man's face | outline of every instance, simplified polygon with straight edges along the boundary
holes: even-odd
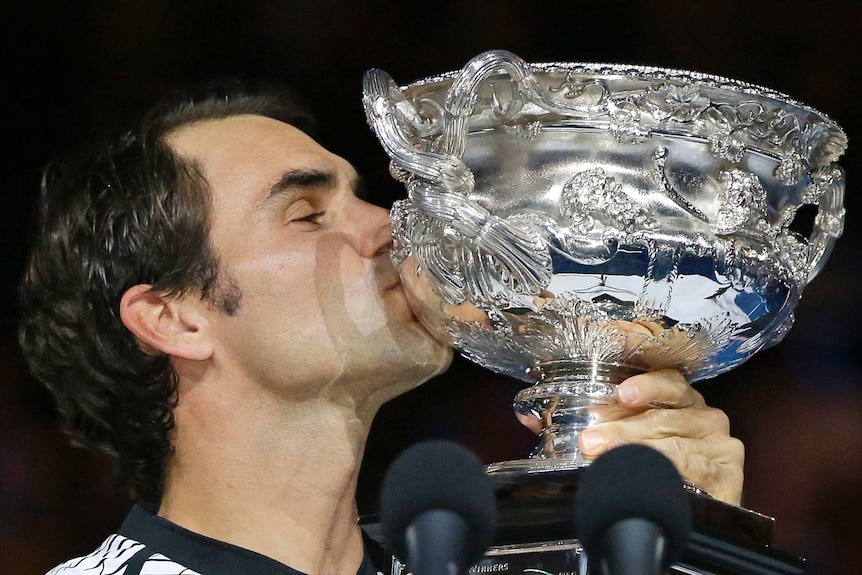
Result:
[[[212,190],[211,238],[223,272],[230,275],[243,294],[236,313],[230,315],[214,307],[206,311],[214,338],[213,367],[228,377],[300,397],[313,396],[322,391],[392,395],[416,385],[447,367],[452,352],[429,337],[408,308],[397,275],[389,260],[390,231],[388,211],[362,201],[354,195],[359,179],[349,163],[321,147],[298,129],[270,118],[246,115],[185,126],[169,136],[169,143],[181,156],[198,161]]]

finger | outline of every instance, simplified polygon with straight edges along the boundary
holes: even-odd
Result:
[[[515,414],[518,421],[533,433],[538,434],[542,431],[542,421],[535,415],[529,412],[525,413],[517,410]]]
[[[627,418],[598,424],[582,432],[579,441],[581,449],[585,455],[596,456],[604,452],[611,446],[626,443],[642,443],[647,440],[655,440],[673,437],[697,439],[701,439],[712,436],[729,436],[730,426],[728,416],[719,409],[706,407],[685,409],[667,409],[653,408]]]
[[[642,444],[655,449],[663,454],[673,462],[683,479],[700,487],[713,497],[735,505],[740,503],[743,484],[744,447],[741,441],[729,436],[717,436],[712,438],[699,440],[677,437],[654,440],[645,440]]]
[[[682,437],[671,437],[660,439],[645,439],[640,444],[656,449],[676,463],[679,470],[684,476],[689,475],[691,479],[702,479],[708,475],[705,465],[707,459],[712,464],[724,466],[728,465],[737,466],[741,469],[744,458],[744,447],[741,441],[731,436],[711,436],[701,439],[697,439]]]
[[[695,439],[675,436],[661,439],[644,439],[634,443],[650,447],[659,451],[672,461],[685,479],[706,489],[714,484],[712,476],[717,466],[728,466],[728,473],[739,478],[738,487],[742,486],[741,480],[744,461],[744,448],[742,442],[730,436],[712,436],[701,439]],[[594,460],[602,454],[626,443],[615,439],[607,443],[604,450],[597,454],[583,454],[587,460]]]
[[[645,406],[651,404],[659,404],[673,408],[700,407],[706,405],[702,395],[691,387],[685,378],[678,370],[666,369],[637,375],[627,379],[618,385],[615,393],[619,402],[627,406]]]

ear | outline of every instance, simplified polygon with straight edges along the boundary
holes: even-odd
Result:
[[[150,285],[141,284],[128,289],[122,297],[120,305],[120,316],[123,323],[144,345],[170,356],[192,360],[205,360],[212,356],[213,349],[207,329],[208,323],[199,302],[186,298],[168,298],[152,291]]]

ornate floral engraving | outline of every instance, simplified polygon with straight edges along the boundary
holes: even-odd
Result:
[[[601,168],[579,172],[564,185],[560,201],[560,212],[571,220],[571,224],[578,232],[585,234],[593,230],[598,222],[620,231],[630,233],[639,229],[656,229],[658,225],[654,218],[645,210],[630,199],[622,190],[622,186],[611,177],[607,176]]]
[[[738,170],[722,171],[719,176],[720,187],[716,198],[717,214],[714,226],[716,233],[725,235],[736,233],[746,227],[766,218],[766,193],[756,176],[752,174]]]
[[[710,135],[708,139],[710,151],[718,158],[725,159],[735,164],[737,164],[742,161],[745,151],[745,145],[740,141],[732,136],[730,132],[717,131],[716,133]]]
[[[551,94],[563,99],[577,102],[581,105],[590,107],[595,109],[604,105],[608,98],[608,92],[602,83],[592,79],[586,79],[578,78],[574,73],[569,72],[558,86],[549,85],[548,89]]]
[[[784,261],[790,276],[797,285],[804,285],[807,281],[809,273],[809,245],[804,239],[790,231],[784,230],[777,237],[777,248],[779,260]]]
[[[548,91],[565,95],[580,94],[587,85],[602,84],[603,98],[594,100],[594,108],[602,108],[612,131],[621,143],[639,143],[645,140],[653,130],[684,130],[688,133],[708,138],[711,152],[718,157],[739,164],[748,146],[776,154],[782,159],[776,169],[776,177],[789,185],[798,182],[805,172],[834,162],[846,149],[847,139],[843,132],[830,121],[824,121],[799,104],[799,112],[789,112],[785,103],[789,98],[762,88],[702,74],[654,69],[588,65],[575,65],[575,70],[568,70],[563,86],[550,85]],[[624,74],[633,78],[643,78],[644,88],[613,93],[603,81],[595,78],[604,74]],[[555,65],[550,63],[539,68],[552,71]],[[768,97],[782,103],[769,105]],[[663,78],[653,79],[657,71]]]
[[[646,95],[646,102],[652,109],[657,119],[662,120],[667,119],[677,122],[690,122],[699,116],[711,103],[709,99],[701,94],[700,87],[696,84],[679,85],[675,84],[666,84]]]
[[[692,324],[678,324],[670,328],[661,330],[643,341],[633,352],[629,363],[633,365],[641,365],[648,369],[676,368],[691,378],[701,369],[704,362],[714,349],[724,348],[740,327],[732,321],[728,314],[719,314]]]
[[[692,324],[678,324],[665,328],[659,321],[623,320],[593,303],[568,293],[548,301],[529,322],[523,322],[514,314],[504,314],[508,324],[492,328],[480,322],[454,321],[450,326],[450,334],[458,348],[464,350],[465,357],[489,369],[513,374],[526,381],[536,381],[529,373],[534,365],[562,360],[580,361],[589,365],[594,363],[628,365],[646,370],[676,368],[691,376],[695,376],[716,347],[723,347],[740,327],[725,312]]]
[[[621,143],[634,144],[641,143],[648,139],[652,132],[641,123],[641,111],[636,104],[630,101],[622,101],[617,103],[613,102],[609,102],[608,107],[610,118],[610,129],[616,138]]]

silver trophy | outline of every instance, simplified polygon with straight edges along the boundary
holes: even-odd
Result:
[[[538,447],[528,459],[492,464],[490,473],[524,473],[585,467],[577,436],[596,421],[593,406],[613,402],[614,386],[633,374],[665,368],[680,369],[691,382],[721,374],[782,339],[790,327],[804,287],[820,270],[843,228],[844,173],[835,163],[847,146],[844,131],[826,115],[772,90],[717,76],[651,67],[576,63],[529,64],[508,51],[488,51],[471,60],[462,70],[398,86],[384,70],[369,70],[362,81],[366,117],[391,160],[391,174],[406,185],[408,197],[392,207],[394,258],[414,312],[431,332],[483,367],[530,383],[515,398],[516,411],[537,416],[543,425]]]

